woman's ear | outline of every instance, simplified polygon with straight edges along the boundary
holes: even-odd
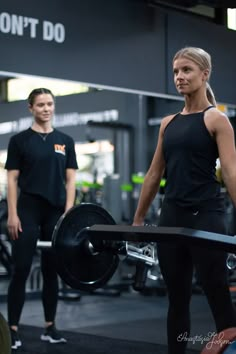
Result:
[[[209,71],[210,70],[207,69],[203,70],[203,77],[202,75],[203,81],[208,81],[209,77]]]

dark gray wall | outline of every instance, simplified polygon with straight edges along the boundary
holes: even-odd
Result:
[[[209,51],[213,57],[213,64],[212,85],[220,102],[236,104],[236,93],[234,89],[236,74],[234,68],[236,60],[236,32],[227,30],[222,26],[214,24],[192,14],[187,14],[161,8],[148,7],[145,0],[78,0],[74,1],[56,0],[34,2],[30,0],[1,0],[0,9],[0,43],[1,47],[0,70],[13,72],[39,75],[73,80],[115,87],[165,94],[177,94],[172,83],[171,63],[174,52],[181,47],[187,45],[201,46]],[[56,37],[50,41],[43,38],[43,28],[46,20],[55,28],[62,26],[65,30],[65,40],[60,42]],[[7,28],[7,20],[12,21],[12,15],[16,15],[18,21],[23,15],[25,23],[31,18],[31,25],[24,27],[22,35],[12,33],[13,27]],[[33,32],[32,17],[37,23]]]
[[[1,0],[0,11],[39,19],[36,38],[30,38],[29,28],[25,28],[23,36],[0,33],[0,45],[6,49],[1,53],[0,70],[34,74],[45,76],[63,78],[97,84],[146,90],[151,86],[156,91],[164,91],[164,65],[156,66],[157,61],[165,63],[164,48],[163,17],[159,19],[158,34],[152,30],[153,16],[152,10],[139,1],[126,0],[110,1],[103,0],[69,1],[55,0],[36,2],[25,0],[18,2],[11,0]],[[52,22],[53,24],[60,23],[64,25],[66,34],[64,43],[42,40],[42,25],[45,20]],[[152,76],[152,70],[156,65],[155,76]],[[156,80],[157,76],[161,80]]]

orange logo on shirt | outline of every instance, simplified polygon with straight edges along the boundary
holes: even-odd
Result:
[[[59,153],[65,155],[65,149],[66,145],[54,144],[54,149],[56,153]]]

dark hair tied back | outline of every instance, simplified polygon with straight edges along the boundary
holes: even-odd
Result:
[[[46,88],[37,88],[35,89],[30,93],[28,97],[28,102],[30,106],[31,104],[31,107],[34,103],[35,97],[42,94],[50,94],[54,99],[54,96],[50,90]]]

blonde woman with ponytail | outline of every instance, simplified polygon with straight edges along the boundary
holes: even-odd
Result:
[[[178,93],[184,97],[184,106],[181,112],[166,117],[162,120],[156,149],[150,166],[146,174],[140,195],[139,202],[134,216],[133,225],[143,225],[147,211],[158,190],[163,173],[167,178],[164,200],[159,221],[159,226],[192,228],[216,233],[227,234],[224,202],[221,192],[220,184],[216,177],[216,159],[220,159],[223,178],[231,198],[236,207],[236,156],[234,136],[234,132],[227,116],[217,109],[214,94],[209,84],[212,67],[210,55],[204,49],[193,47],[187,47],[178,51],[173,58],[173,70],[174,82]],[[216,333],[231,327],[236,327],[236,316],[227,281],[226,253],[218,250],[174,243],[164,243],[158,244],[158,257],[161,270],[167,287],[169,303],[167,322],[168,344],[168,354],[185,354],[187,344],[191,339],[190,334],[194,337],[202,333],[190,333],[190,306],[193,268],[195,268],[211,309],[215,323],[212,323],[211,333]]]

